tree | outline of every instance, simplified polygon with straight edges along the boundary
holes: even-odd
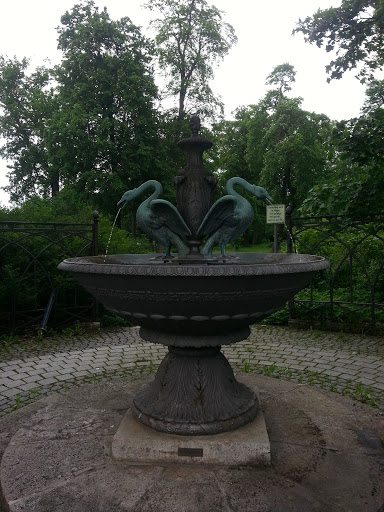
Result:
[[[59,47],[63,53],[63,61],[53,72],[58,83],[57,94],[57,107],[49,137],[49,143],[56,167],[61,169],[63,182],[69,184],[75,183],[81,192],[94,197],[96,203],[106,211],[114,211],[117,200],[126,189],[137,186],[151,177],[156,178],[162,170],[157,134],[157,119],[154,103],[157,93],[151,68],[151,45],[127,17],[117,21],[111,20],[106,9],[100,12],[92,0],[81,3],[62,16],[58,39]]]
[[[54,196],[58,190],[58,174],[52,165],[45,139],[46,134],[49,128],[53,110],[53,97],[50,71],[42,66],[32,73],[28,73],[29,60],[25,58],[20,61],[0,56],[0,105],[2,112],[0,116],[0,134],[5,140],[4,144],[0,149],[0,156],[10,161],[8,177],[11,184],[6,189],[10,194],[10,199],[14,201],[40,194],[44,196]]]
[[[10,189],[13,199],[21,200],[34,194],[55,195],[60,186],[74,186],[81,197],[91,199],[96,207],[112,214],[116,211],[116,203],[126,189],[137,186],[151,177],[157,178],[168,169],[163,160],[158,135],[158,116],[153,104],[158,95],[152,72],[152,45],[126,17],[117,21],[111,20],[106,9],[99,11],[92,0],[86,0],[62,16],[58,42],[63,54],[62,62],[52,70],[40,69],[30,75],[26,72],[28,61],[0,61],[0,99],[4,114],[0,118],[0,130],[7,141],[1,153],[12,160]]]
[[[326,117],[305,111],[300,106],[302,100],[296,98],[283,100],[277,105],[276,110],[270,117],[270,125],[263,138],[263,144],[265,149],[264,164],[261,174],[261,182],[267,189],[275,202],[290,204],[294,208],[300,206],[309,191],[325,171],[326,161],[326,151],[324,145],[323,131],[326,131],[330,121]]]
[[[249,181],[250,178],[246,159],[247,147],[247,136],[248,130],[247,121],[250,116],[250,110],[244,107],[236,109],[234,120],[223,120],[213,125],[213,134],[214,150],[217,154],[216,161],[217,168],[220,169],[219,180],[222,183],[223,191],[226,181],[232,177],[239,176]]]
[[[151,10],[159,13],[160,17],[151,22],[157,33],[156,38],[157,52],[160,68],[164,71],[166,79],[166,89],[170,95],[178,98],[177,117],[179,121],[183,119],[186,113],[198,113],[206,118],[213,117],[216,110],[222,111],[222,103],[214,96],[208,82],[213,78],[213,66],[228,53],[231,47],[237,40],[232,26],[223,21],[223,13],[215,7],[208,5],[207,0],[149,0],[145,6]]]
[[[287,92],[291,91],[292,87],[291,84],[295,82],[296,72],[293,66],[288,63],[284,63],[284,64],[276,66],[270,74],[268,75],[266,83],[268,85],[277,86],[277,91],[280,97],[284,96]]]
[[[319,47],[324,45],[327,52],[336,51],[336,55],[326,68],[330,76],[328,80],[341,78],[346,70],[356,69],[360,65],[357,75],[363,82],[368,79],[372,80],[374,71],[383,69],[384,59],[384,48],[383,44],[384,30],[384,2],[380,0],[343,0],[340,6],[317,11],[314,15],[298,21],[296,29],[292,32],[300,32],[304,34],[305,42],[314,43]]]
[[[343,214],[353,218],[360,218],[365,215],[382,211],[382,206],[384,194],[384,151],[382,142],[384,135],[384,81],[376,81],[370,83],[366,91],[366,99],[359,118],[339,122],[334,126],[332,134],[329,166],[330,170],[325,181],[320,180],[310,192],[302,208],[303,213],[316,215],[329,214]]]
[[[308,192],[326,171],[327,152],[331,128],[330,120],[325,116],[305,111],[301,107],[302,98],[290,98],[286,95],[295,79],[296,72],[290,64],[285,63],[276,67],[267,77],[267,84],[274,86],[256,105],[251,105],[237,109],[234,121],[224,121],[213,126],[219,155],[217,161],[223,182],[234,176],[240,176],[248,181],[265,187],[276,202],[289,203],[294,207],[300,206],[305,199]]]
[[[290,98],[285,94],[291,90],[291,85],[295,80],[296,72],[291,64],[285,63],[274,68],[267,78],[267,84],[274,86],[254,108],[248,121],[247,150],[247,160],[249,169],[253,170],[261,185],[265,186],[275,202],[289,203],[294,207],[299,206],[305,198],[308,191],[314,184],[319,175],[324,173],[326,157],[324,142],[329,125],[329,118],[305,111],[301,107],[302,98]]]

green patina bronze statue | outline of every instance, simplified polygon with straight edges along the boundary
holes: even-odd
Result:
[[[197,232],[197,236],[209,236],[203,247],[201,252],[204,257],[211,258],[214,246],[218,245],[221,250],[221,256],[225,258],[225,246],[230,242],[238,238],[252,223],[254,216],[254,212],[251,205],[247,200],[234,190],[234,185],[239,185],[259,199],[273,201],[264,188],[251,184],[239,177],[233,177],[226,183],[226,190],[228,194],[215,202],[203,220]]]
[[[154,188],[154,192],[146,199],[140,205],[137,210],[136,217],[137,224],[141,230],[145,233],[152,239],[164,246],[165,250],[165,258],[170,258],[170,251],[172,244],[177,248],[179,257],[184,257],[188,254],[189,249],[183,239],[191,234],[190,230],[174,205],[168,201],[159,198],[163,190],[162,186],[157,180],[149,180],[137,188],[132,190],[126,191],[118,203],[119,207],[124,208],[131,201],[145,193],[149,189]]]
[[[251,184],[239,177],[233,177],[226,184],[227,195],[217,200],[207,213],[197,231],[197,236],[202,239],[208,237],[201,251],[201,257],[211,259],[214,246],[219,245],[221,252],[221,257],[225,257],[225,246],[239,237],[252,223],[254,216],[253,208],[247,200],[234,190],[234,185],[239,185],[259,199],[264,200],[272,200],[264,188]],[[177,249],[179,258],[187,257],[189,249],[185,238],[192,235],[191,231],[174,205],[168,201],[159,198],[163,190],[161,184],[155,180],[149,180],[136,189],[125,192],[117,205],[123,209],[131,201],[143,194],[149,189],[154,188],[152,195],[143,201],[136,213],[137,224],[148,236],[165,247],[165,259],[171,258],[170,251],[173,244]]]

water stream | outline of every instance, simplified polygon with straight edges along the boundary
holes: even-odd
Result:
[[[287,224],[285,222],[284,225],[289,236],[291,241],[291,243],[295,253],[298,254],[300,254],[299,253],[296,246],[294,239],[291,232],[288,228]]]
[[[109,237],[107,244],[103,262],[104,264],[106,261],[106,260],[110,244],[113,232],[119,215],[121,210],[121,208],[119,208],[119,209],[114,220]]]

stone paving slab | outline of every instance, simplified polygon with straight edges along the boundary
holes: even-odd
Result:
[[[256,325],[251,328],[251,336],[242,342],[223,347],[223,352],[237,372],[263,374],[304,384],[309,384],[348,395],[384,409],[384,338],[352,334],[298,330],[283,327]],[[141,340],[138,327],[131,327],[112,332],[96,332],[92,335],[74,338],[62,337],[54,339],[45,339],[43,345],[16,350],[13,359],[11,353],[0,353],[5,358],[0,364],[0,415],[51,392],[85,383],[132,375],[154,373],[167,351],[166,347]]]

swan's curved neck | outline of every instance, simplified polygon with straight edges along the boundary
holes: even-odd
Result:
[[[234,177],[229,179],[226,185],[226,190],[228,194],[233,195],[237,197],[241,195],[234,190],[234,185],[239,185],[246,189],[246,190],[251,191],[251,187],[252,187],[247,181],[242,178],[238,177]]]
[[[137,188],[135,193],[134,196],[135,198],[141,195],[151,188],[154,188],[154,192],[144,201],[145,203],[150,202],[154,199],[155,199],[159,198],[162,193],[162,186],[158,181],[154,180],[149,180]]]

